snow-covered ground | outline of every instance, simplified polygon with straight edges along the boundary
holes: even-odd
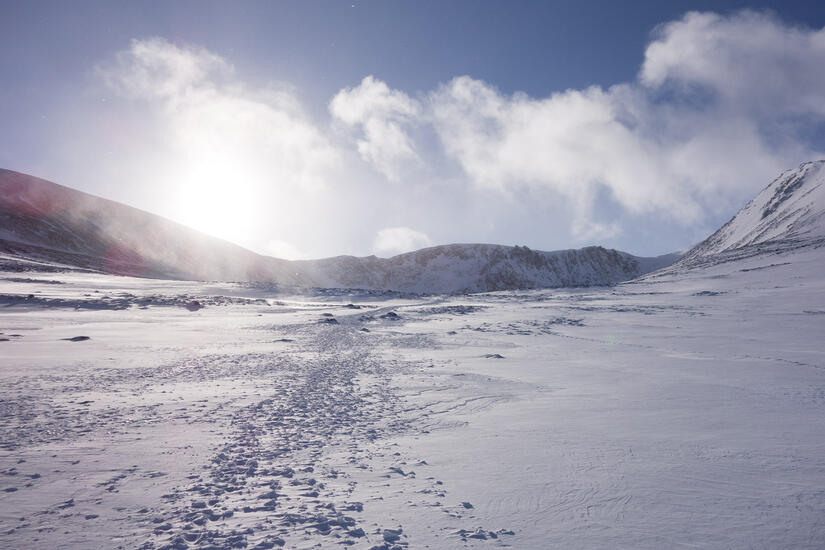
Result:
[[[150,280],[80,273],[0,273],[0,548],[338,548],[496,548],[824,548],[825,537],[825,249],[813,246],[784,253],[767,253],[696,269],[683,268],[614,287],[566,290],[516,291],[449,297],[325,291],[303,296],[287,295],[271,286]]]

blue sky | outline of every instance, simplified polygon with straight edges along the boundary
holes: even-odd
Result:
[[[264,253],[297,258],[344,254],[391,254],[420,246],[453,242],[496,242],[549,250],[598,244],[649,255],[685,248],[712,231],[782,170],[821,154],[824,109],[825,7],[815,1],[754,4],[731,2],[350,2],[5,2],[0,9],[0,93],[0,166],[28,173],[161,214]]]

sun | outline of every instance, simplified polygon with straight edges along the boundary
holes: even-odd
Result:
[[[193,162],[184,167],[177,181],[177,219],[182,223],[201,232],[239,244],[243,245],[254,240],[256,216],[255,188],[259,186],[255,175],[246,170],[242,161],[220,156],[214,158],[203,157],[202,162]]]

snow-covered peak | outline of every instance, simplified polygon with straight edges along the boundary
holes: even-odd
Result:
[[[741,248],[770,243],[775,244],[787,243],[796,244],[825,239],[825,171],[825,160],[802,163],[798,168],[786,171],[765,188],[726,224],[707,239],[692,249],[685,257],[685,261],[719,254]]]

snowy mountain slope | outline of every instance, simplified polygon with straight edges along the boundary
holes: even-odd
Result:
[[[725,225],[701,243],[692,249],[678,262],[678,266],[692,266],[740,258],[767,252],[779,252],[798,248],[825,244],[825,161],[802,163],[798,168],[786,171],[766,187]]]
[[[0,170],[0,263],[8,269],[46,270],[70,267],[117,274],[178,279],[257,281],[300,287],[347,288],[434,293],[477,292],[496,290],[551,287],[606,285],[630,279],[673,262],[677,256],[670,255],[654,258],[639,258],[626,253],[597,247],[551,252],[534,251],[527,248],[482,244],[455,244],[429,248],[389,258],[343,256],[318,260],[293,262],[262,256],[227,242],[207,236],[161,217],[36,178],[8,170]]]
[[[452,244],[427,248],[386,259],[371,257],[363,258],[341,257],[297,263],[301,272],[321,286],[399,290],[411,292],[479,292],[514,289],[606,285],[631,279],[644,273],[671,264],[676,258],[673,254],[654,258],[640,258],[624,252],[596,247],[548,252],[536,251],[520,246],[513,247],[487,244]]]
[[[11,265],[10,258],[37,270],[41,262],[114,274],[183,279],[216,280],[265,280],[296,284],[300,282],[286,261],[261,256],[233,244],[205,235],[159,216],[14,171],[0,169],[0,250],[6,257],[3,265]]]

